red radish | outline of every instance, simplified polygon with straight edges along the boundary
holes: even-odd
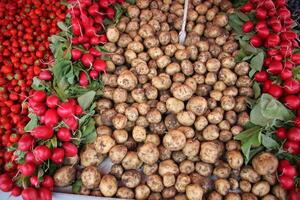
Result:
[[[278,166],[277,171],[280,173],[282,173],[284,167],[285,167],[289,165],[291,165],[288,160],[282,159],[284,160],[280,160]]]
[[[11,191],[11,196],[17,197],[20,196],[22,191],[20,187],[16,186],[15,185]]]
[[[94,3],[88,8],[88,12],[91,16],[96,17],[94,16],[99,15],[99,5],[95,3]]]
[[[253,30],[254,26],[253,22],[251,21],[247,21],[243,24],[242,28],[243,32],[247,33]]]
[[[115,15],[115,10],[112,8],[108,7],[106,10],[106,14],[109,19],[113,19]]]
[[[278,14],[279,16],[282,20],[283,21],[284,21],[291,17],[291,15],[290,11],[286,8],[281,8],[278,10]]]
[[[297,116],[293,121],[294,125],[299,128],[300,128],[300,116]]]
[[[283,90],[280,86],[276,84],[272,84],[269,90],[268,91],[269,94],[275,98],[278,99],[283,95]]]
[[[293,188],[294,186],[294,182],[293,178],[285,176],[280,176],[279,175],[278,180],[282,188],[288,190]]]
[[[267,27],[263,27],[257,30],[257,35],[261,38],[265,39],[266,38],[270,35],[270,31]]]
[[[285,57],[291,56],[292,54],[292,48],[290,47],[281,47],[280,50],[281,55],[283,55]]]
[[[96,35],[96,29],[92,26],[85,26],[85,35],[90,38],[91,37]]]
[[[278,7],[285,6],[286,5],[286,1],[284,0],[276,0],[275,3],[276,6]]]
[[[72,27],[73,33],[75,36],[78,36],[82,34],[82,31],[80,23],[78,19],[76,18],[72,18],[72,22],[70,23],[72,23]]]
[[[284,89],[287,94],[298,94],[300,91],[300,85],[299,81],[296,80],[292,78],[288,78],[290,79],[285,80],[284,85]]]
[[[70,98],[70,100],[69,98],[67,102],[71,104],[72,106],[76,106],[77,104],[77,103],[76,99],[72,98]]]
[[[26,163],[34,163],[38,165],[42,163],[41,162],[36,160],[34,155],[33,152],[27,152],[26,157],[25,155],[25,159]]]
[[[298,37],[297,33],[296,33],[292,31],[284,31],[286,32],[281,32],[280,35],[281,39],[284,40],[290,41],[291,40],[297,39]]]
[[[39,75],[39,79],[43,80],[48,81],[52,80],[52,75],[50,71],[48,70],[43,70],[45,71],[41,71]]]
[[[252,11],[254,7],[252,6],[254,5],[249,2],[245,4],[239,9],[243,12],[247,12]]]
[[[49,128],[51,127],[41,125],[36,127],[31,131],[31,135],[36,138],[38,139],[42,139],[45,140],[49,139],[53,136],[53,132],[52,128]]]
[[[263,82],[267,80],[268,78],[268,73],[265,71],[260,71],[256,73],[254,77],[254,80],[258,82]]]
[[[266,66],[270,65],[271,61],[272,63],[272,58],[270,57],[268,57],[264,59],[264,61],[263,65]]]
[[[46,106],[47,104],[48,108],[56,108],[59,103],[60,103],[59,98],[55,95],[50,95],[52,96],[48,96],[46,102]]]
[[[95,70],[91,70],[89,73],[90,77],[93,79],[97,79],[99,75],[99,72]]]
[[[64,160],[65,152],[64,154],[64,149],[60,148],[55,148],[52,150],[52,154],[51,159],[53,163],[58,164],[56,165],[62,164],[62,163]]]
[[[287,133],[287,138],[292,141],[299,142],[300,142],[300,128],[294,127],[293,127],[289,129]]]
[[[250,44],[251,44],[255,47],[260,47],[262,45],[262,41],[260,37],[257,35],[253,35],[250,40]]]
[[[96,45],[100,44],[100,41],[98,37],[96,36],[92,36],[90,39],[90,44],[92,45]]]
[[[53,127],[58,123],[59,119],[59,117],[56,110],[54,109],[50,109],[46,111],[45,116],[45,122],[44,122],[46,126]]]
[[[294,63],[299,64],[300,64],[300,54],[292,54],[291,57],[291,59]]]
[[[43,145],[39,145],[41,146],[37,146],[33,151],[34,157],[35,155],[36,160],[41,161],[45,161],[51,157],[51,153],[50,149],[47,146]]]
[[[294,178],[292,177],[297,176],[297,172],[296,168],[292,165],[287,165],[283,167],[282,170],[282,174],[280,175],[290,177]]]
[[[270,36],[269,34],[266,40],[265,46],[269,48],[272,48],[278,45],[279,45],[280,41],[280,37],[278,35],[274,34],[270,34]]]
[[[43,187],[39,189],[39,197],[43,200],[52,200],[52,194],[50,190],[46,188]]]
[[[31,187],[27,187],[29,188],[25,188],[22,192],[22,196],[23,200],[39,200],[39,196],[37,190]]]
[[[44,115],[47,109],[45,104],[43,103],[40,103],[36,104],[33,108],[31,105],[31,107],[36,115],[40,116]]]
[[[289,140],[285,142],[283,146],[283,149],[288,152],[295,155],[295,154],[299,154],[300,152],[300,146],[299,142],[291,141]]]
[[[72,59],[76,61],[80,59],[82,56],[82,51],[78,49],[72,49],[71,51]]]
[[[6,174],[2,174],[1,176],[0,174],[0,190],[4,192],[8,192],[12,190],[13,188],[13,183],[11,178]]]
[[[68,157],[72,157],[76,155],[77,155],[78,150],[76,146],[73,144],[69,142],[66,142],[62,144],[62,147],[65,151],[65,156]]]
[[[256,24],[256,28],[255,26],[256,30],[256,31],[261,29],[262,28],[267,28],[268,27],[266,21],[262,20],[263,21],[258,21]]]
[[[68,127],[73,131],[75,131],[78,127],[78,122],[76,118],[72,116],[70,117],[64,118],[63,120]]]
[[[22,151],[27,151],[31,150],[34,144],[34,138],[30,135],[28,134],[24,134],[20,139],[18,142],[18,149]]]
[[[284,68],[291,69],[295,66],[294,65],[291,61],[286,61],[284,64]]]
[[[259,20],[264,20],[267,16],[267,11],[264,9],[260,7],[261,8],[257,8],[256,11],[256,18]]]
[[[287,95],[289,96],[285,96],[284,101],[285,105],[290,109],[292,110],[296,110],[300,105],[300,98],[298,96],[294,95]]]
[[[40,90],[38,90],[34,92],[32,96],[32,100],[36,102],[44,102],[46,100],[46,96],[47,96],[45,92]]]
[[[89,53],[93,55],[93,56],[97,56],[98,57],[102,55],[102,52],[97,50],[98,49],[96,49],[92,47],[92,48],[89,49]]]
[[[81,71],[79,75],[79,82],[80,86],[84,87],[88,86],[89,82],[87,76],[87,74],[85,72]]]
[[[275,132],[276,136],[281,139],[286,139],[287,135],[286,137],[286,129],[282,127],[278,128]]]
[[[283,68],[283,66],[281,62],[279,61],[273,60],[275,61],[272,61],[268,67],[268,71],[273,74],[278,74],[282,72]]]
[[[41,185],[46,188],[51,189],[54,187],[54,181],[52,177],[48,175],[45,175],[43,178],[42,184]]]
[[[263,84],[263,92],[268,92],[271,86],[272,85],[273,85],[272,81],[270,80],[266,80]]]
[[[103,34],[99,36],[99,41],[102,43],[106,43],[108,40],[106,35],[104,34]]]
[[[69,129],[64,127],[61,127],[57,132],[57,137],[60,141],[65,142],[69,142],[71,139],[71,133]]]
[[[37,176],[31,176],[30,178],[30,182],[32,186],[37,187],[38,187],[39,183],[39,180]]]
[[[288,199],[291,200],[299,200],[300,198],[300,189],[298,188],[296,189],[295,189],[291,191],[289,191],[289,195]]]
[[[267,55],[271,57],[276,55],[280,52],[279,51],[278,49],[268,49],[267,51]]]
[[[36,169],[35,165],[32,163],[24,163],[26,164],[22,164],[18,166],[18,168],[20,171],[22,175],[27,176],[32,176]]]
[[[67,102],[62,102],[64,103],[61,103],[59,107],[57,109],[57,113],[61,118],[65,118],[73,116],[74,112],[74,107],[71,103]]]
[[[93,55],[92,55],[88,53],[86,54],[84,54],[81,59],[82,64],[86,67],[88,68],[91,67],[94,61],[94,59]]]
[[[282,55],[278,54],[274,56],[273,55],[273,59],[277,61],[282,61],[283,57]]]
[[[75,108],[75,115],[80,116],[78,115],[82,115],[84,111],[83,110],[81,106],[80,105],[76,105]]]
[[[93,65],[95,70],[99,72],[103,71],[104,72],[106,68],[106,62],[104,60],[98,59],[93,63]]]

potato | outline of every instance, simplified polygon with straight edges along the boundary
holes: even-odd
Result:
[[[212,124],[209,125],[203,130],[202,135],[205,140],[214,140],[218,138],[219,136],[219,129],[216,125]]]
[[[85,168],[84,168],[82,172],[80,177],[83,185],[88,189],[94,189],[98,187],[101,179],[101,176],[98,170],[95,166],[89,166]]]
[[[249,166],[244,166],[246,167],[243,167],[240,173],[241,178],[244,180],[246,180],[252,183],[255,183],[260,180],[260,176],[259,175],[256,171],[255,172],[253,168]]]
[[[135,75],[131,72],[127,70],[126,70],[122,72],[119,76],[117,80],[118,84],[120,87],[130,91],[131,90],[135,88],[137,84],[138,81]]]
[[[240,188],[243,192],[250,192],[251,190],[252,185],[251,184],[250,182],[245,180],[241,180],[239,184]]]
[[[123,129],[126,127],[127,121],[127,117],[125,115],[118,113],[120,114],[115,115],[112,119],[112,123],[113,125],[116,129]]]
[[[151,190],[151,191],[156,192],[160,192],[162,191],[164,186],[163,187],[162,178],[158,175],[152,175],[148,176],[148,177],[146,181],[147,184]]]
[[[223,196],[218,193],[219,192],[214,191],[210,193],[208,197],[208,200],[222,200],[223,198],[221,197]]]
[[[229,166],[225,163],[221,163],[215,167],[213,172],[213,176],[214,175],[218,178],[223,178],[225,179],[229,177],[231,170]]]
[[[121,179],[122,173],[123,175],[124,170],[122,166],[123,165],[118,164],[114,164],[111,166],[110,173],[110,174],[114,176],[118,179]]]
[[[200,131],[204,129],[208,124],[208,119],[207,121],[206,117],[202,116],[200,116],[196,118],[194,125],[197,131]]]
[[[136,187],[135,190],[135,198],[138,199],[147,199],[150,194],[150,190],[148,186],[146,185],[140,185]]]
[[[252,193],[256,195],[257,196],[262,197],[269,193],[270,189],[270,184],[269,186],[268,182],[264,181],[260,181],[256,183],[255,183],[252,188]]]
[[[198,96],[194,96],[196,97],[191,97],[188,101],[186,107],[187,110],[192,111],[195,115],[199,116],[204,114],[207,110],[208,109],[207,104],[207,102],[205,98]]]
[[[116,142],[119,143],[125,143],[123,142],[127,141],[128,137],[128,135],[127,131],[123,130],[115,130],[113,133],[113,137]]]
[[[99,157],[95,149],[90,147],[86,145],[85,145],[83,149],[80,152],[80,164],[84,167],[92,166],[96,166],[100,164],[103,159],[100,158],[102,157]]]
[[[156,173],[158,169],[158,164],[156,163],[152,165],[144,164],[143,167],[143,173],[148,176]]]
[[[276,170],[278,166],[278,159],[272,154],[268,152],[263,152],[257,155],[253,158],[252,163],[253,168],[258,174],[262,175],[273,174]]]
[[[166,187],[170,187],[174,185],[176,181],[175,175],[173,174],[168,173],[164,175],[163,178],[163,185]]]
[[[124,199],[133,199],[134,197],[134,192],[129,188],[125,187],[122,187],[118,188],[116,195],[116,197]]]
[[[242,193],[242,200],[257,200],[257,198],[254,194],[250,193]]]
[[[225,200],[241,200],[241,198],[239,194],[237,193],[230,192],[225,196]]]
[[[115,195],[117,193],[118,185],[117,181],[115,177],[111,175],[104,175],[101,180],[100,183],[99,188],[104,197],[111,197]]]
[[[149,142],[144,144],[140,147],[138,149],[138,153],[137,153],[140,160],[149,165],[154,165],[152,164],[156,163],[159,158],[159,153],[158,149],[154,144]]]
[[[196,117],[194,113],[190,111],[182,111],[178,113],[177,114],[176,116],[179,123],[185,126],[192,126],[194,122]]]
[[[191,183],[191,181],[190,177],[186,174],[179,174],[177,177],[176,184],[175,182],[175,187],[178,192],[184,192],[186,191],[186,187]]]
[[[177,175],[179,173],[179,169],[175,162],[173,160],[169,159],[168,160],[164,160],[159,163],[159,175],[163,176],[167,174],[172,174]]]
[[[127,187],[130,188],[134,188],[140,184],[141,180],[141,175],[139,171],[135,170],[129,170],[124,172],[121,179],[123,184]]]
[[[200,185],[196,184],[191,184],[186,187],[186,195],[189,200],[198,200],[202,199],[204,191],[203,190]]]
[[[208,142],[204,142],[201,144],[200,151],[200,159],[205,162],[210,163],[215,163],[219,157],[222,151],[223,147],[219,142],[215,141],[210,141]]]
[[[103,136],[98,136],[95,142],[95,149],[97,153],[104,154],[108,153],[111,148],[115,145],[115,141],[114,140],[111,136],[107,135],[101,135]]]
[[[228,192],[230,188],[230,184],[228,180],[224,179],[217,179],[214,183],[216,191],[222,195],[226,195]]]
[[[226,159],[228,162],[228,163],[232,169],[239,169],[243,164],[243,156],[240,151],[234,150],[232,151],[227,151],[226,154]]]
[[[109,42],[116,43],[119,39],[120,35],[119,30],[115,27],[108,27],[106,31],[107,31],[107,38]]]
[[[179,166],[180,172],[182,173],[189,174],[193,172],[195,168],[193,161],[187,160],[185,160],[181,162]]]
[[[177,151],[183,149],[186,143],[186,138],[184,134],[180,131],[176,130],[171,130],[164,136],[163,141],[163,143],[166,148],[172,151]]]
[[[208,59],[206,63],[206,67],[209,72],[218,72],[221,66],[221,64],[219,60],[214,58],[210,58],[212,59]]]
[[[142,164],[142,163],[138,156],[136,152],[130,151],[128,151],[125,157],[124,157],[122,161],[122,165],[126,170],[133,169],[138,169]]]
[[[219,72],[219,80],[223,81],[227,86],[231,86],[235,84],[237,79],[237,75],[231,71],[232,70],[226,68],[222,68]]]
[[[170,88],[172,83],[169,75],[165,74],[166,73],[162,73],[157,76],[155,76],[152,80],[152,85],[159,90],[165,90]]]
[[[194,92],[193,91],[189,86],[182,84],[183,85],[179,85],[175,87],[172,93],[174,97],[182,101],[184,101],[189,100],[192,96]]]
[[[280,186],[281,185],[277,185],[272,188],[272,192],[278,199],[282,200],[286,200],[287,198],[287,191]]]
[[[111,159],[112,163],[120,163],[126,155],[127,153],[127,147],[123,145],[116,145],[112,147],[109,152],[109,158]]]
[[[138,17],[140,13],[140,9],[136,6],[134,5],[130,5],[129,7],[128,5],[127,12],[129,17],[132,18],[137,18]]]
[[[64,166],[56,170],[56,171],[53,176],[55,186],[59,187],[63,187],[70,186],[74,181],[76,177],[76,171],[75,167],[71,166]]]

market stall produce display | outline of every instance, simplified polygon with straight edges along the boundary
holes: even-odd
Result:
[[[0,94],[1,120],[0,129],[0,191],[10,192],[11,196],[20,196],[25,200],[52,199],[52,190],[85,195],[124,199],[180,199],[197,200],[231,199],[300,200],[299,177],[300,137],[300,61],[299,40],[292,15],[285,0],[189,0],[186,25],[183,26],[185,0],[69,0],[65,2],[51,1],[20,0],[13,2],[2,0],[0,4],[1,45],[0,52]],[[186,32],[185,42],[181,44],[180,31],[185,27]]]

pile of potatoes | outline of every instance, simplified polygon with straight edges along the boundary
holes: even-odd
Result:
[[[286,192],[276,184],[276,169],[279,161],[271,153],[263,152],[254,158],[251,165],[245,166],[240,144],[232,138],[241,132],[249,119],[247,108],[247,98],[253,98],[252,81],[248,76],[250,65],[246,62],[236,63],[234,58],[240,48],[228,24],[228,15],[234,11],[230,0],[190,0],[186,27],[187,37],[184,45],[179,45],[178,36],[182,23],[184,0],[136,0],[136,5],[122,4],[128,13],[116,25],[108,27],[107,32],[108,42],[104,45],[112,60],[107,61],[106,72],[102,78],[104,86],[102,98],[97,101],[97,114],[95,118],[97,125],[97,140],[92,144],[87,145],[80,151],[80,165],[85,168],[77,175],[82,181],[80,194],[131,199],[155,199],[198,200],[202,199],[213,200],[224,199],[229,200],[286,199]],[[101,174],[97,168],[105,159],[109,159],[113,164],[108,174]],[[65,175],[61,172],[57,177]]]

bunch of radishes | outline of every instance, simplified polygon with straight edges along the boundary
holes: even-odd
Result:
[[[79,1],[70,1],[72,7],[68,10],[71,15],[71,24],[73,36],[72,41],[73,48],[71,53],[73,61],[81,61],[84,66],[88,69],[88,74],[82,71],[79,76],[79,84],[83,87],[89,86],[88,76],[93,79],[98,78],[100,72],[105,71],[106,65],[104,60],[100,59],[102,52],[96,49],[95,46],[102,45],[107,42],[107,38],[105,32],[103,23],[106,18],[113,20],[115,16],[115,10],[111,7],[115,4],[124,2],[121,0],[101,0],[97,1],[85,0]],[[77,45],[82,45],[83,49],[77,48]]]
[[[76,156],[78,152],[77,146],[71,142],[73,134],[78,128],[78,117],[83,114],[83,110],[76,100],[70,99],[65,102],[60,102],[59,98],[55,95],[47,96],[46,92],[38,90],[36,91],[32,91],[28,102],[31,110],[38,118],[37,126],[32,128],[32,130],[28,133],[23,134],[17,142],[13,151],[9,151],[5,153],[6,157],[6,162],[11,166],[5,169],[5,174],[0,177],[4,181],[0,185],[0,189],[6,192],[11,191],[12,196],[17,196],[21,194],[24,200],[28,199],[31,195],[38,195],[39,191],[41,197],[45,192],[48,197],[44,199],[51,199],[51,194],[50,190],[54,187],[53,177],[47,175],[43,176],[39,176],[39,166],[47,163],[48,166],[50,162],[59,165],[63,163],[65,157],[69,157]],[[30,184],[24,185],[22,186],[25,188],[14,186],[14,182],[27,177],[28,177]],[[56,146],[46,142],[54,139],[58,141]],[[11,180],[14,176],[19,177],[15,180]],[[28,196],[28,192],[31,194]]]
[[[243,32],[248,33],[254,30],[255,34],[251,37],[250,42],[254,47],[264,47],[266,50],[266,55],[263,64],[263,69],[255,74],[254,79],[262,85],[262,91],[271,95],[275,98],[283,102],[287,108],[296,111],[296,117],[293,121],[294,127],[286,128],[282,127],[277,129],[275,133],[277,137],[285,141],[283,146],[284,150],[293,155],[300,154],[300,81],[295,78],[295,74],[293,74],[293,68],[297,67],[300,63],[300,54],[296,54],[295,50],[299,45],[298,35],[292,30],[294,23],[289,10],[287,9],[285,0],[266,0],[262,1],[256,0],[251,0],[240,8],[242,12],[254,12],[257,20],[258,20],[256,24],[250,21],[245,22],[242,28]],[[279,182],[284,189],[291,190],[290,195],[298,195],[296,199],[300,199],[298,190],[292,190],[295,185],[294,179],[298,174],[296,167],[294,166],[286,160],[282,160],[278,169],[279,177]]]

